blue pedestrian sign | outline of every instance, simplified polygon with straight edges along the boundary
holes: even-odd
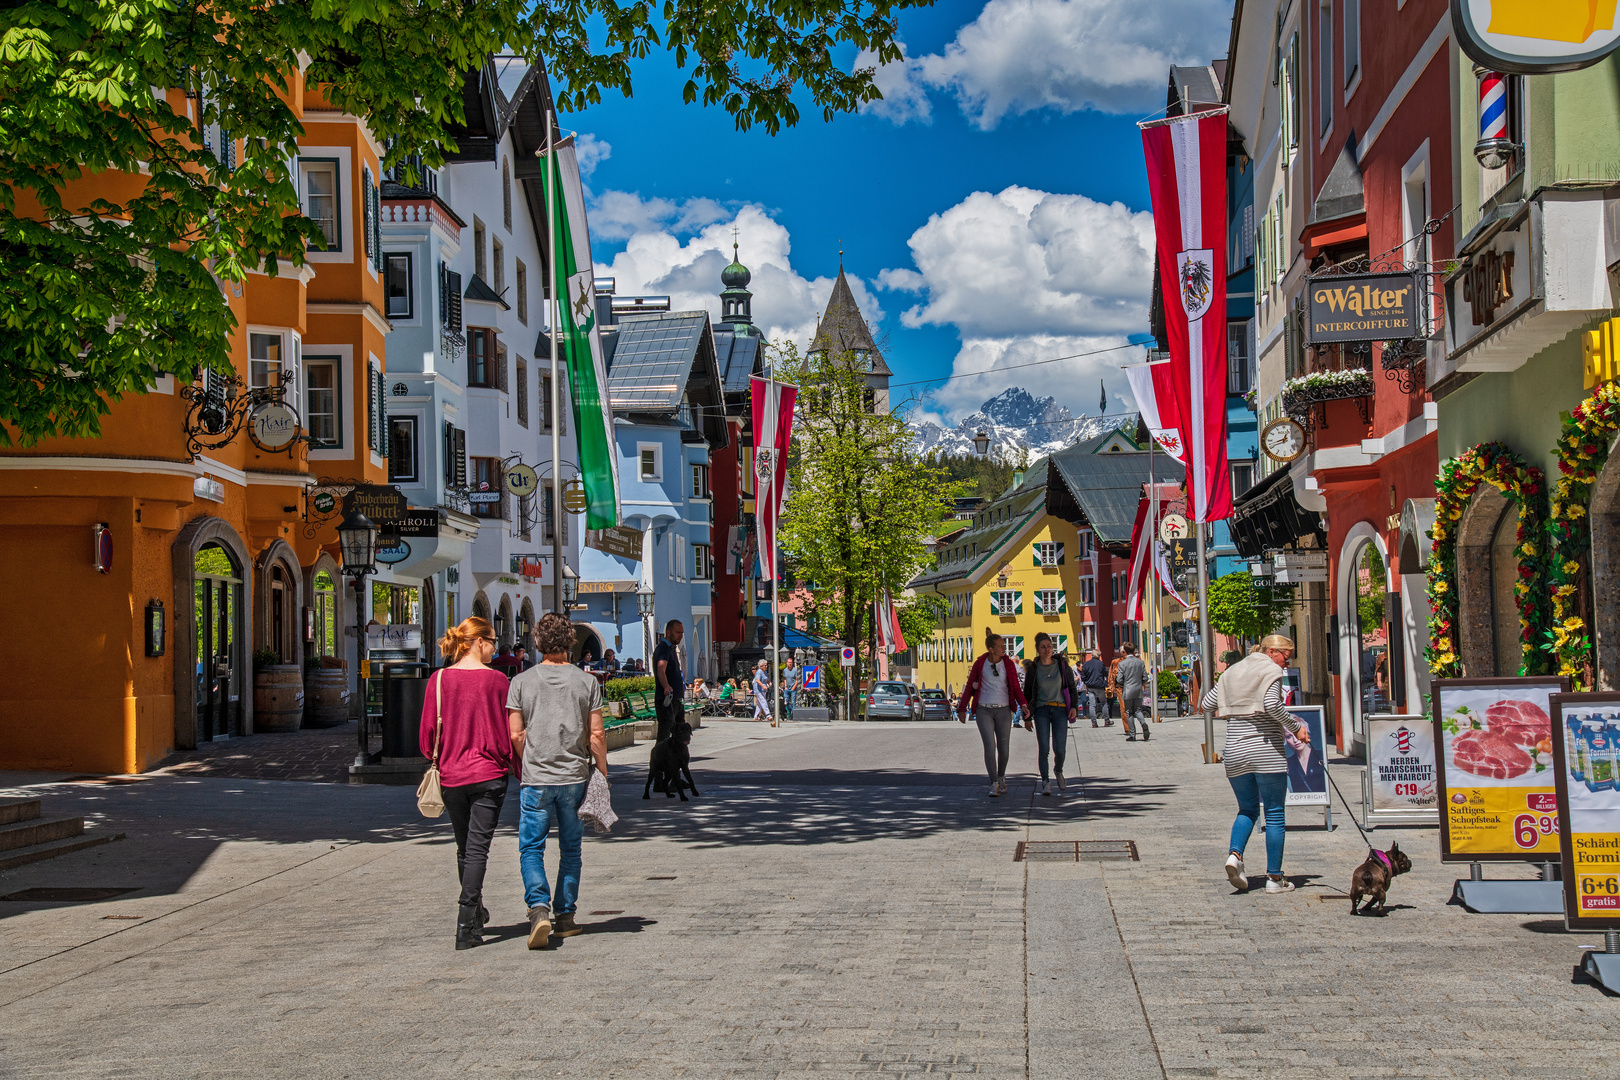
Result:
[[[821,690],[822,678],[822,669],[820,664],[806,664],[804,668],[803,688],[807,690]]]

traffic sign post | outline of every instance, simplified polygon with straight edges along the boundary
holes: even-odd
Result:
[[[1189,526],[1185,517],[1176,513],[1167,513],[1161,519],[1159,531],[1160,539],[1166,543],[1189,537]]]
[[[841,666],[848,668],[854,668],[856,660],[856,652],[854,648],[845,646],[841,649],[840,660]]]

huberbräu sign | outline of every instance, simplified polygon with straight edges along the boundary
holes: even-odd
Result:
[[[1397,273],[1316,277],[1311,279],[1307,291],[1309,328],[1306,342],[1311,345],[1382,340],[1401,340],[1424,336],[1418,322],[1418,287],[1415,273]]]

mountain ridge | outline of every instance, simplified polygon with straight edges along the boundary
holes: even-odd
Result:
[[[1130,423],[1133,427],[1136,414],[1128,412],[1076,417],[1053,397],[1037,398],[1022,387],[1012,387],[983,403],[976,412],[964,417],[954,429],[929,421],[912,425],[919,453],[956,456],[975,454],[973,439],[981,430],[991,439],[988,456],[998,461],[1016,462],[1024,451],[1033,460]]]

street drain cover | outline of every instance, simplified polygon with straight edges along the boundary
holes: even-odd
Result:
[[[1135,843],[1131,840],[1107,840],[1099,841],[1018,841],[1013,861],[1055,861],[1066,862],[1111,860],[1140,861]]]
[[[27,889],[0,896],[0,901],[27,902],[90,902],[110,899],[137,890],[132,888],[42,887]]]

